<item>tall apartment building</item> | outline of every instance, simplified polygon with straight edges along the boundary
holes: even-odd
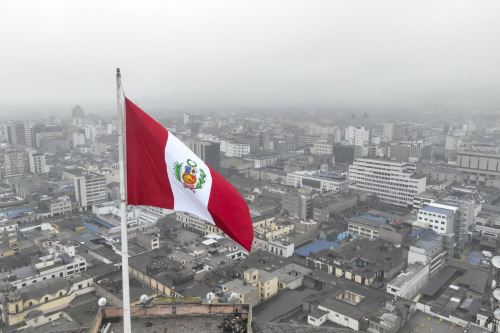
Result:
[[[394,143],[389,146],[389,152],[388,154],[391,159],[398,161],[412,162],[416,162],[420,160],[422,156],[422,146],[423,148],[422,142],[404,142],[400,143]]]
[[[83,176],[74,177],[74,184],[76,201],[80,204],[81,207],[87,207],[92,205],[98,203],[106,201],[108,197],[106,183],[106,179],[104,176],[92,175],[81,175]]]
[[[188,141],[188,147],[207,164],[214,169],[218,171],[220,168],[220,154],[221,150],[220,143],[216,142],[200,141]]]
[[[2,163],[0,165],[2,177],[7,178],[19,176],[24,174],[28,169],[28,162],[27,153],[23,151],[11,150],[6,150],[2,155]]]
[[[364,146],[370,143],[370,131],[364,127],[356,127],[350,126],[346,129],[345,134],[345,139],[350,145],[359,146]]]
[[[306,221],[312,218],[312,200],[311,191],[305,188],[301,188],[295,192],[289,193],[285,193],[282,198],[282,207],[283,211],[287,212],[289,216]]]
[[[385,123],[383,129],[383,139],[388,142],[393,141],[400,141],[415,140],[417,137],[417,133],[415,125],[410,123]]]
[[[32,128],[26,124],[22,121],[13,121],[5,125],[5,134],[7,141],[10,145],[17,146],[32,147]]]
[[[459,149],[461,144],[462,140],[460,137],[452,136],[446,136],[445,143],[445,149],[447,150],[451,150],[455,151]]]
[[[30,151],[28,155],[29,159],[29,163],[30,171],[31,173],[36,174],[45,173],[49,171],[47,166],[46,163],[46,154],[42,153],[39,153],[35,151]]]
[[[415,195],[425,191],[426,185],[426,177],[416,173],[416,165],[411,163],[394,161],[384,159],[366,158],[357,158],[349,168],[348,179],[350,188],[363,191],[377,196],[383,202],[401,206],[412,206]]]

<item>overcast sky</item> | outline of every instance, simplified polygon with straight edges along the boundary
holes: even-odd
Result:
[[[0,9],[0,105],[74,104],[97,103],[115,106],[114,70],[118,65],[122,68],[125,91],[135,100],[175,107],[202,107],[333,106],[338,105],[399,107],[432,103],[475,108],[500,106],[500,0],[454,0],[444,1],[368,0],[364,1],[306,0],[301,1],[285,0],[199,0],[125,1],[95,0],[33,1],[15,0],[2,2]]]

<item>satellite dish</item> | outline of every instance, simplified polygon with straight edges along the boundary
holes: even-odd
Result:
[[[143,294],[142,296],[141,294],[139,301],[141,301],[139,302],[143,304],[147,302],[148,302],[149,298],[147,295]]]
[[[233,303],[234,302],[239,298],[239,295],[237,293],[233,292],[232,292],[229,297],[229,302]]]
[[[497,284],[496,280],[493,279],[491,283],[491,289],[495,289],[497,285]]]
[[[493,293],[493,297],[498,301],[500,301],[500,288],[498,288],[494,290]]]
[[[209,303],[211,303],[215,300],[216,296],[215,293],[211,292],[209,292],[208,294],[207,292],[206,298]]]
[[[497,308],[494,312],[494,317],[496,320],[500,320],[500,308]]]
[[[98,301],[98,306],[100,307],[104,307],[107,303],[107,302],[106,298],[100,298]]]
[[[491,260],[492,265],[496,268],[499,269],[500,267],[500,256],[494,256]]]

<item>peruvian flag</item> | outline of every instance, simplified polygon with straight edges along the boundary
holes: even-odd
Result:
[[[132,205],[148,205],[190,213],[218,226],[226,234],[250,252],[253,239],[253,227],[248,207],[243,199],[232,185],[197,156],[177,138],[160,124],[125,97],[125,105],[126,121],[125,125],[126,143],[126,158],[127,202]]]

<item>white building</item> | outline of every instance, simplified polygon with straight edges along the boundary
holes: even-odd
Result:
[[[49,204],[49,209],[52,214],[59,215],[67,214],[72,212],[72,204],[71,200],[69,196],[62,196],[57,198],[50,201]]]
[[[273,239],[275,240],[267,240],[255,237],[253,241],[253,249],[258,249],[270,252],[276,255],[287,258],[292,256],[294,252],[295,248],[293,242],[289,242],[285,240]]]
[[[385,142],[389,142],[393,141],[394,137],[394,133],[395,125],[394,123],[385,123],[383,126],[383,139]]]
[[[250,154],[250,144],[244,143],[234,143],[226,141],[222,141],[221,144],[220,149],[226,156],[231,157],[242,157],[246,156]]]
[[[416,174],[416,165],[411,163],[372,158],[357,158],[349,168],[349,172],[348,176],[350,188],[370,193],[377,196],[383,202],[401,206],[412,206],[415,195],[425,191],[426,187],[426,177]]]
[[[386,291],[390,294],[409,300],[413,300],[427,282],[429,277],[429,266],[421,264],[410,264],[405,272],[403,272],[391,281],[387,283]]]
[[[75,132],[72,134],[73,148],[79,147],[77,146],[85,145],[85,134],[83,133]]]
[[[333,145],[329,143],[319,142],[314,142],[311,148],[311,154],[316,155],[332,155],[333,153]]]
[[[205,233],[206,227],[205,228],[206,223],[205,220],[202,219],[194,215],[182,212],[176,212],[176,220],[180,222],[181,223],[183,228],[197,232],[204,235],[206,232]]]
[[[34,174],[46,173],[50,170],[46,164],[46,154],[42,153],[38,153],[35,151],[30,151],[29,154],[29,160],[30,172]]]
[[[441,234],[454,233],[454,226],[455,214],[458,209],[457,207],[435,203],[432,203],[418,210],[418,221],[425,223],[437,233]]]
[[[45,241],[42,245],[50,254],[38,258],[38,262],[33,265],[33,274],[29,274],[19,279],[12,281],[11,284],[15,289],[21,289],[27,286],[41,281],[50,279],[70,277],[80,273],[87,269],[87,262],[84,258],[76,254],[74,246],[68,246],[60,244],[58,241]]]
[[[359,128],[351,126],[350,126],[346,129],[345,134],[345,139],[350,145],[359,146],[364,146],[369,144],[370,142],[370,131],[364,127],[359,127]]]
[[[453,150],[455,151],[459,149],[461,144],[461,138],[453,136],[446,136],[445,143],[445,149],[448,150]]]
[[[443,246],[443,238],[429,229],[427,232],[428,236],[420,237],[412,241],[408,251],[408,265],[415,264],[419,264],[428,265],[429,269],[429,276],[431,277],[439,271],[445,266],[448,255],[447,251]]]
[[[74,178],[75,196],[77,201],[81,207],[87,207],[92,205],[98,203],[106,201],[108,196],[106,184],[106,179],[104,176],[90,175],[86,175],[84,176],[79,176]]]
[[[0,166],[0,171],[4,178],[20,176],[20,175],[24,174],[28,166],[27,155],[24,151],[11,150],[7,150],[3,155],[3,162]]]
[[[348,190],[348,183],[345,177],[334,173],[319,171],[295,171],[287,174],[287,185],[296,187],[297,188],[304,187],[309,188],[314,191],[323,193],[324,192],[344,192]]]

